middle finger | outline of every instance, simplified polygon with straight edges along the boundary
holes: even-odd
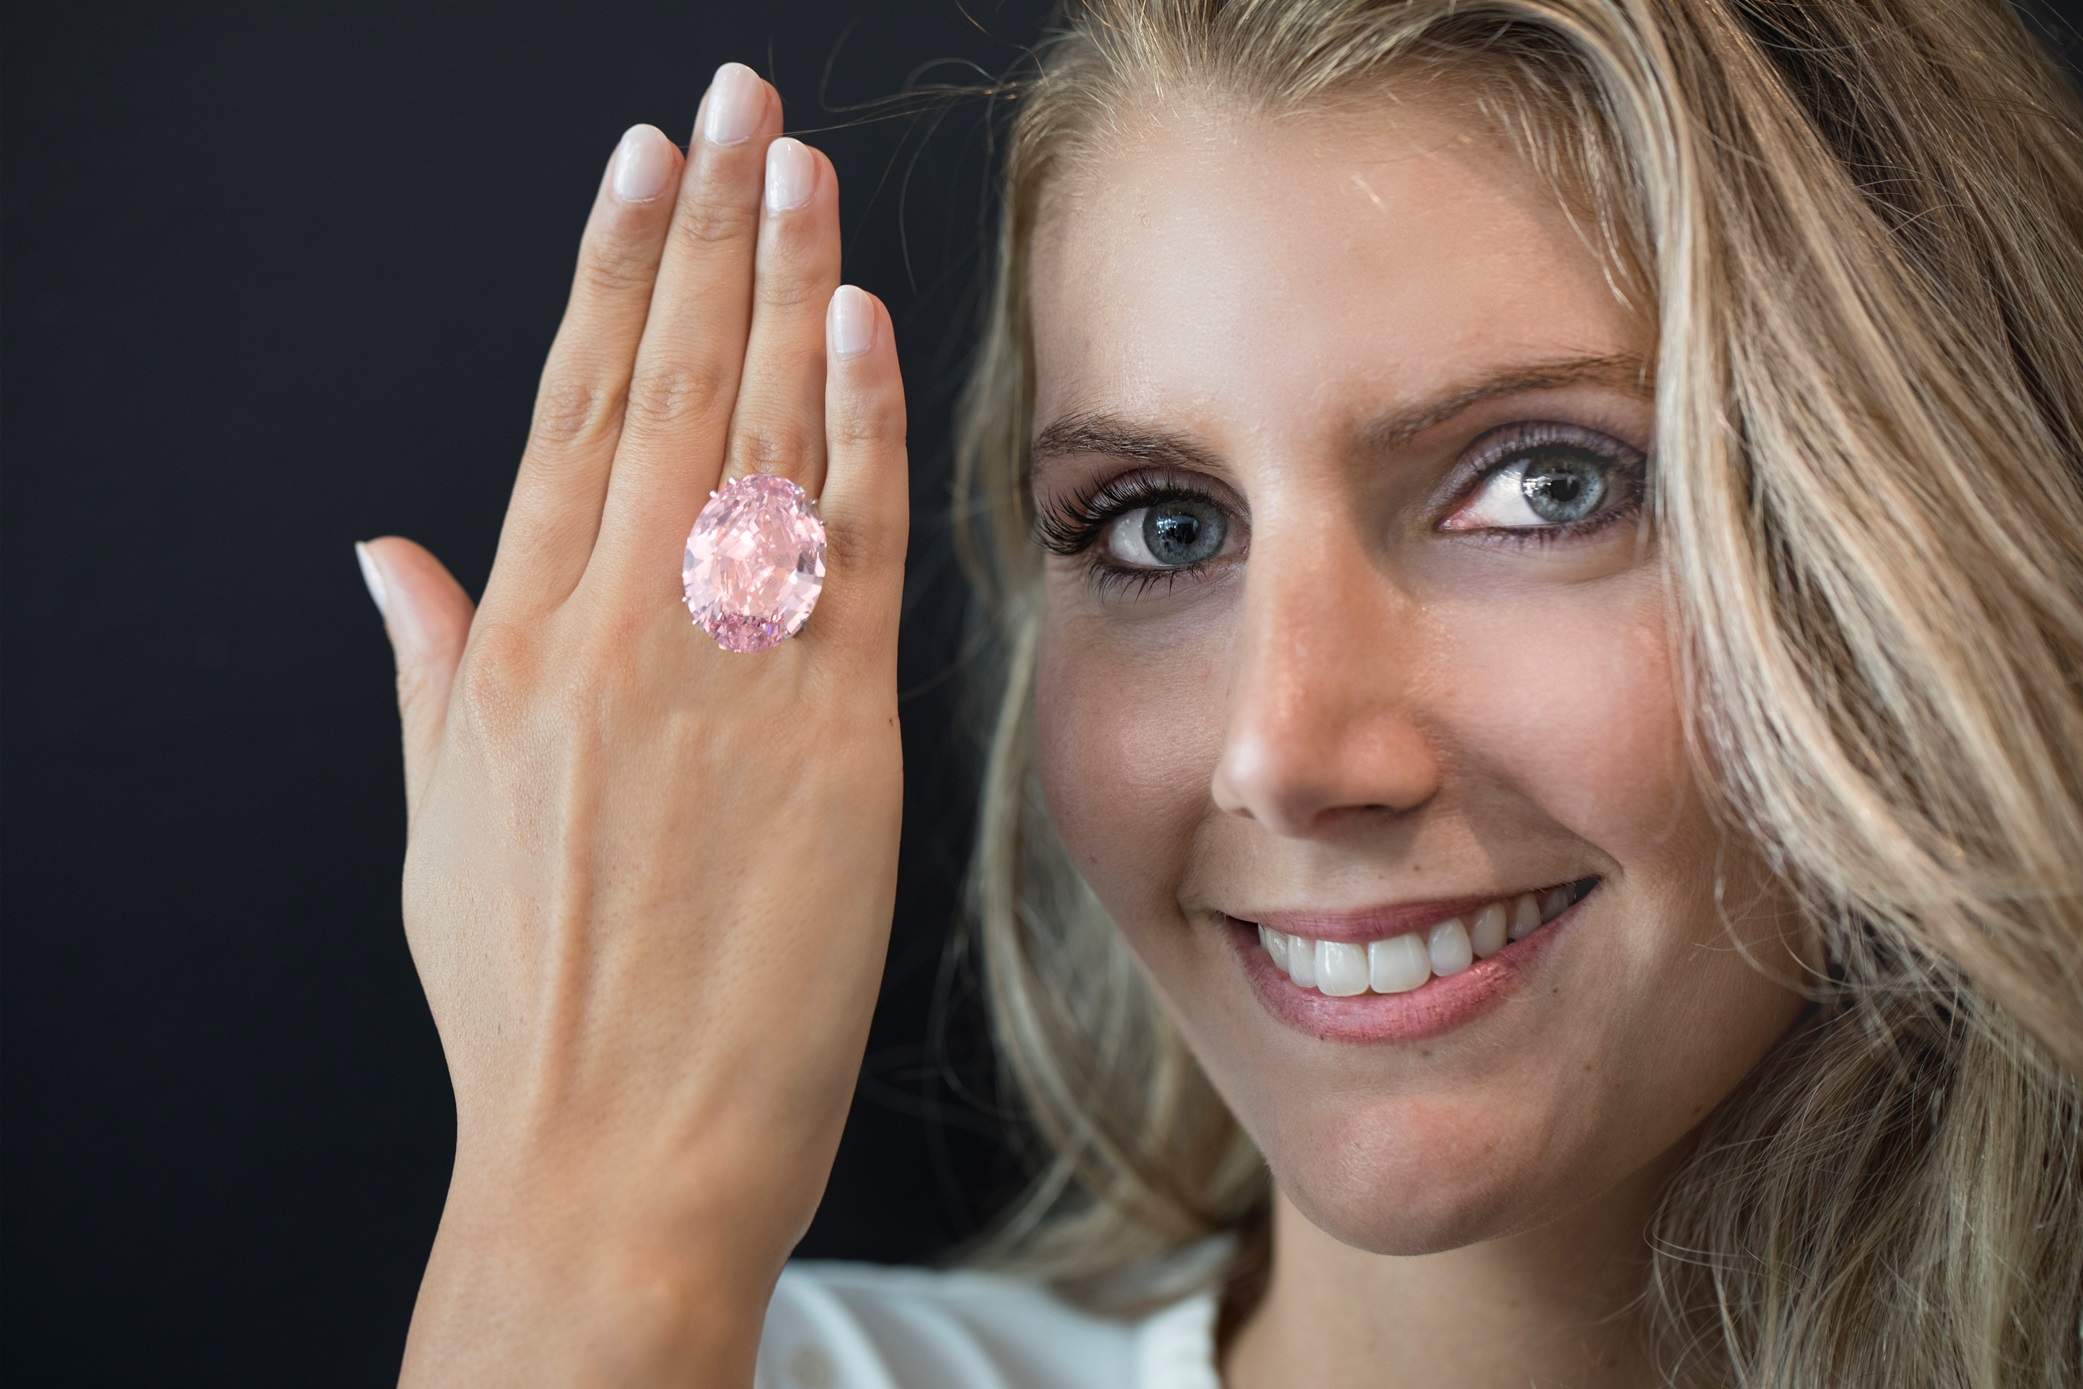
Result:
[[[589,576],[617,591],[635,587],[678,601],[678,558],[700,502],[717,482],[742,369],[749,325],[765,151],[781,127],[778,94],[748,66],[723,63],[705,97],[634,365]]]
[[[824,409],[827,308],[840,282],[837,181],[827,156],[786,135],[767,146],[765,218],[756,257],[753,313],[745,355],[745,377],[739,389],[724,459],[723,481],[750,474],[777,474],[795,480],[813,499],[820,494],[824,472]]]

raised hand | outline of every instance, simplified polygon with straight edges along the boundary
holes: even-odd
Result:
[[[402,899],[406,934],[446,1055],[459,1118],[455,1176],[406,1347],[405,1383],[640,1382],[654,1370],[683,1382],[746,1383],[765,1299],[822,1196],[862,1055],[893,913],[902,788],[895,655],[908,521],[904,403],[890,320],[878,299],[840,283],[836,172],[824,154],[780,135],[780,97],[749,68],[727,63],[702,101],[688,155],[652,126],[632,127],[603,174],[480,606],[427,550],[397,536],[370,541],[363,555],[396,654],[408,820]],[[828,539],[826,584],[802,632],[768,651],[727,653],[692,623],[681,594],[682,546],[712,488],[754,472],[785,474],[818,500]],[[715,1377],[688,1379],[690,1354]]]

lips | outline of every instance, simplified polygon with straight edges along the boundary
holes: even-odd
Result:
[[[1349,996],[1372,990],[1379,993],[1403,992],[1422,986],[1430,976],[1446,977],[1501,952],[1510,942],[1520,940],[1559,915],[1593,888],[1598,881],[1594,876],[1540,890],[1489,899],[1472,909],[1423,924],[1426,917],[1437,917],[1440,903],[1395,913],[1390,919],[1408,929],[1363,940],[1289,933],[1262,922],[1258,927],[1261,945],[1297,986],[1312,987],[1329,996]]]
[[[1540,900],[1563,888],[1572,888],[1596,879],[1581,879],[1539,887],[1415,903],[1394,904],[1348,911],[1321,911],[1306,909],[1239,909],[1229,915],[1251,924],[1261,924],[1291,935],[1323,940],[1365,942],[1422,930],[1453,918],[1467,920],[1489,904],[1503,901],[1508,907],[1518,897],[1529,894]]]
[[[1573,893],[1563,909],[1485,959],[1480,958],[1447,974],[1429,973],[1414,986],[1381,993],[1366,988],[1348,995],[1330,995],[1313,986],[1299,986],[1262,943],[1259,926],[1230,917],[1226,934],[1254,993],[1275,1018],[1291,1028],[1319,1040],[1361,1043],[1416,1041],[1438,1036],[1487,1014],[1507,998],[1529,994],[1528,981],[1601,899],[1597,891],[1603,879],[1592,878],[1561,886]],[[1321,938],[1306,942],[1313,951],[1357,949],[1352,942]],[[1384,940],[1410,943],[1422,937],[1410,930]],[[1500,899],[1475,899],[1479,905]]]

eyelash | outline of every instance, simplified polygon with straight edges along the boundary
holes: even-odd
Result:
[[[1560,422],[1521,422],[1491,433],[1466,471],[1470,475],[1454,500],[1461,503],[1496,473],[1543,448],[1563,444],[1608,465],[1607,477],[1624,485],[1623,500],[1591,516],[1575,521],[1536,526],[1475,528],[1456,533],[1486,537],[1480,542],[1521,549],[1530,544],[1543,549],[1560,541],[1582,537],[1638,515],[1647,502],[1647,459],[1635,449],[1604,436]],[[1084,487],[1041,511],[1033,525],[1037,541],[1048,551],[1072,557],[1088,550],[1115,518],[1135,510],[1184,499],[1228,511],[1222,502],[1176,469],[1163,468],[1151,473],[1126,474]],[[1191,577],[1212,566],[1213,558],[1173,568],[1118,565],[1095,552],[1085,565],[1089,582],[1101,596],[1126,591],[1137,597],[1162,580],[1168,593],[1181,577]]]

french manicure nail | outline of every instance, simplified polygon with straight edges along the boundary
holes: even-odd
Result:
[[[768,145],[765,178],[766,202],[769,210],[777,212],[800,207],[809,200],[815,180],[815,167],[808,148],[792,137],[780,137]]]
[[[383,578],[362,541],[356,541],[354,547],[359,567],[370,596],[381,615],[384,611],[386,595]]]
[[[835,293],[831,303],[830,337],[835,355],[841,358],[850,358],[866,352],[872,343],[875,325],[874,304],[865,292],[852,285],[842,285]]]
[[[709,95],[704,135],[712,143],[722,145],[734,144],[749,138],[756,131],[764,106],[763,82],[751,68],[739,62],[726,62],[717,69]]]
[[[612,178],[613,189],[618,198],[631,202],[644,202],[656,197],[664,190],[672,165],[670,145],[661,132],[646,124],[639,123],[626,130],[617,148]]]

